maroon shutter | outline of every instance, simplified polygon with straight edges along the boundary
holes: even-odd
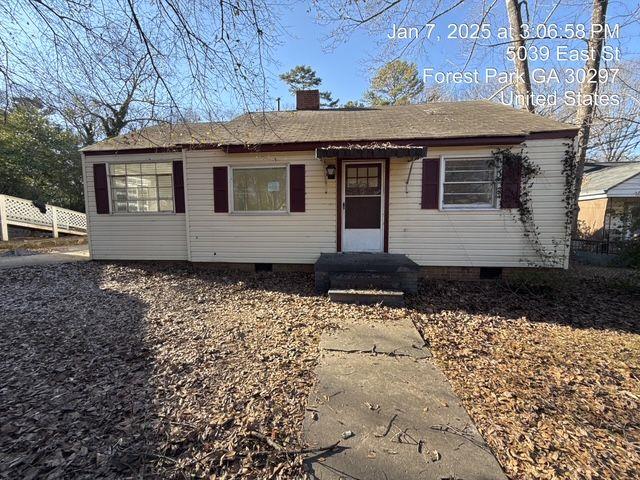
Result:
[[[106,164],[103,163],[93,164],[94,185],[95,193],[96,209],[98,214],[110,214],[109,203],[108,186],[106,168]]]
[[[228,178],[227,167],[213,167],[214,210],[217,213],[225,213],[229,211],[228,198]]]
[[[440,159],[423,159],[422,172],[422,196],[421,209],[438,209],[439,203],[440,168]]]
[[[173,177],[174,199],[175,213],[185,213],[185,195],[184,188],[183,165],[183,161],[173,161]]]
[[[503,163],[502,168],[501,202],[501,208],[520,208],[521,179],[521,164],[519,160],[511,159],[508,161]]]
[[[290,177],[289,181],[290,187],[290,212],[305,212],[305,165],[290,165]]]

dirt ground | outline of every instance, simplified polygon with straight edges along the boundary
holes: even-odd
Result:
[[[0,253],[18,250],[45,250],[56,247],[74,245],[82,245],[87,244],[87,240],[86,236],[69,235],[57,238],[37,237],[12,238],[8,241],[0,242]]]
[[[495,283],[427,282],[405,309],[336,305],[314,294],[311,274],[235,273],[199,270],[191,267],[138,264],[104,264],[94,262],[3,270],[0,284],[0,478],[301,478],[300,429],[318,355],[318,338],[323,330],[337,326],[346,316],[364,321],[393,322],[409,316],[417,325],[458,394],[509,476],[514,479],[543,478],[638,478],[640,426],[640,289],[630,278],[613,275],[604,278],[593,272]]]
[[[640,284],[637,274],[611,269],[586,268],[579,271],[530,276],[499,283],[432,282],[425,284],[410,306],[422,314],[415,318],[436,359],[510,478],[515,479],[638,479],[640,475]]]

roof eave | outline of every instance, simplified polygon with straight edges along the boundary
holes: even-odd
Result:
[[[283,142],[279,143],[233,144],[221,142],[213,143],[180,143],[170,147],[153,147],[95,150],[86,150],[87,146],[81,150],[85,155],[110,155],[121,154],[177,152],[183,148],[194,149],[223,149],[228,153],[234,153],[256,151],[295,151],[314,150],[318,148],[359,143],[389,143],[407,146],[456,146],[489,145],[501,145],[518,144],[528,140],[557,139],[571,139],[578,133],[578,128],[568,128],[570,129],[542,131],[518,134],[465,136],[451,137],[400,139],[357,139],[337,141]]]

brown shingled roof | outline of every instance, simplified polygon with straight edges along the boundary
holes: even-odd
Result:
[[[96,151],[207,145],[217,146],[238,145],[281,144],[319,142],[379,141],[509,136],[522,136],[542,132],[560,132],[574,130],[574,126],[489,101],[466,101],[397,106],[386,106],[356,109],[331,109],[253,113],[244,114],[226,123],[204,123],[153,127],[104,141],[85,148],[86,152]]]

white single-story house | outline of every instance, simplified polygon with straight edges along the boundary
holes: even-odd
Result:
[[[640,235],[640,230],[637,226],[640,222],[640,162],[619,162],[594,164],[586,166],[579,201],[579,213],[578,218],[581,237],[596,240],[617,241],[629,239]]]
[[[541,170],[531,189],[531,204],[542,244],[557,250],[560,243],[558,267],[566,267],[564,180],[562,164],[567,146],[576,136],[576,127],[488,101],[450,102],[351,109],[319,109],[318,91],[298,91],[296,110],[244,114],[228,122],[153,127],[97,143],[83,149],[86,206],[91,256],[99,260],[174,260],[279,269],[313,265],[323,253],[375,252],[402,254],[434,274],[445,271],[456,272],[531,266],[539,260],[517,217],[521,179],[515,169],[498,174],[491,152],[506,147],[522,148]]]

